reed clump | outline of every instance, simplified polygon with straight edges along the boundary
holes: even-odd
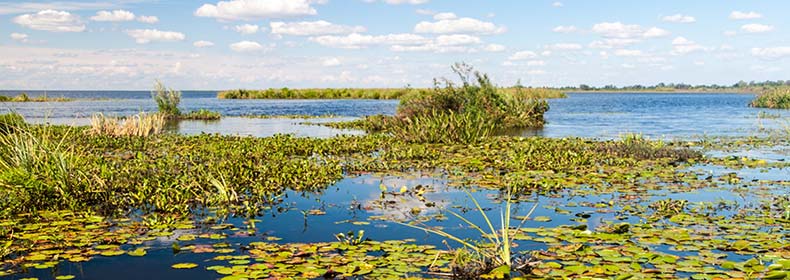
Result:
[[[755,107],[761,108],[782,109],[790,109],[790,87],[786,86],[781,87],[776,87],[768,90],[757,96],[750,104],[750,106]]]
[[[161,113],[150,114],[146,113],[142,113],[124,118],[108,117],[103,114],[94,114],[91,118],[91,123],[89,133],[97,135],[120,136],[133,136],[146,137],[162,133],[164,127],[167,121],[166,115]]]
[[[0,102],[66,102],[71,101],[74,99],[63,97],[50,97],[46,95],[31,97],[26,93],[21,93],[15,96],[6,96],[0,95]]]
[[[0,114],[0,135],[3,135],[13,133],[17,129],[21,127],[25,127],[26,123],[23,117],[16,113],[8,113],[6,114]]]

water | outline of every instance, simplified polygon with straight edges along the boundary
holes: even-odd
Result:
[[[461,190],[448,186],[443,179],[416,176],[402,177],[380,177],[365,175],[346,178],[318,193],[301,193],[289,191],[283,202],[262,215],[256,225],[258,234],[250,237],[234,237],[221,241],[239,245],[261,240],[266,234],[280,237],[282,243],[335,241],[334,233],[365,230],[365,236],[375,240],[415,238],[417,244],[431,244],[443,247],[441,238],[423,231],[381,220],[376,217],[411,218],[413,209],[419,209],[420,216],[436,216],[441,208],[450,208],[457,212],[469,210],[464,216],[477,224],[484,224],[483,218],[475,209],[471,198]],[[537,135],[549,137],[578,137],[615,138],[624,133],[640,133],[653,138],[697,138],[704,135],[719,136],[746,136],[760,134],[762,127],[777,127],[787,122],[788,113],[784,111],[749,108],[748,104],[754,95],[742,94],[713,94],[571,93],[568,98],[550,100],[551,109],[546,115],[547,124],[543,129],[515,132],[520,135]],[[185,92],[181,108],[186,111],[204,108],[221,112],[226,118],[214,122],[191,121],[180,122],[176,130],[185,134],[211,133],[266,136],[278,133],[287,133],[299,136],[322,137],[354,132],[300,124],[306,120],[292,119],[255,119],[238,117],[247,114],[278,115],[287,114],[344,116],[339,118],[310,119],[311,122],[346,120],[373,114],[394,114],[398,101],[386,100],[217,100],[214,92]],[[55,275],[72,274],[81,279],[217,279],[220,275],[203,270],[208,266],[227,263],[209,260],[217,254],[174,254],[169,247],[176,237],[149,242],[148,256],[140,258],[125,256],[109,258],[98,256],[89,262],[76,264],[63,262],[54,270],[33,270],[11,278],[36,277],[49,280]],[[156,110],[147,92],[48,92],[49,96],[97,99],[101,100],[48,103],[0,103],[0,110],[17,111],[31,121],[84,125],[91,114],[100,112],[119,116]],[[550,216],[552,221],[538,224],[530,223],[532,227],[551,227],[579,224],[572,220],[576,214],[590,213],[585,223],[591,230],[608,222],[617,222],[615,212],[620,205],[610,209],[595,208],[591,205],[619,199],[619,194],[581,195],[569,191],[549,196],[535,196],[532,201],[520,203],[516,215],[522,215],[536,202],[540,204],[533,216]],[[736,185],[688,192],[650,191],[640,201],[624,202],[645,205],[657,200],[669,198],[688,200],[692,203],[719,201],[734,201],[742,205],[763,199],[757,194],[737,191]],[[735,171],[745,180],[786,180],[790,174],[787,169],[760,170],[752,169],[734,170],[712,166],[696,166],[699,174],[724,174]],[[430,186],[433,190],[424,196],[436,206],[430,206],[412,196],[388,196],[384,199],[397,201],[393,206],[381,207],[379,184],[385,184],[392,192],[404,185],[410,189],[418,185]],[[480,234],[448,214],[447,220],[426,222],[431,226],[441,226],[460,238],[478,238]],[[482,190],[472,194],[497,222],[501,206],[496,191]],[[786,153],[740,151],[733,154],[755,156],[775,161],[785,160]],[[517,250],[537,250],[546,248],[546,244],[530,241],[519,241]],[[169,265],[180,262],[195,262],[202,267],[191,270],[172,270]],[[790,189],[781,187],[763,187],[764,191],[776,195],[789,195]],[[781,117],[772,120],[760,119],[757,115],[762,111]],[[324,210],[326,215],[306,216],[302,213],[312,209]],[[245,220],[231,217],[228,221],[240,227]],[[555,206],[571,211],[569,215],[556,214]],[[736,261],[745,260],[747,256],[728,256]],[[634,215],[624,221],[638,222]],[[661,247],[655,249],[667,252],[672,250]],[[352,222],[370,222],[356,225]]]
[[[652,138],[686,138],[697,139],[703,136],[746,136],[759,134],[760,127],[775,128],[788,124],[788,114],[780,110],[761,109],[747,107],[754,96],[750,94],[706,93],[679,94],[675,93],[570,93],[568,98],[549,100],[551,108],[545,116],[547,123],[543,129],[517,131],[511,133],[524,136],[616,138],[625,133],[640,133]],[[244,115],[332,115],[348,117],[359,117],[378,114],[393,115],[398,104],[398,100],[223,100],[215,98],[217,92],[207,91],[184,91],[181,107],[184,112],[203,108],[218,111],[228,118],[220,123],[200,123],[194,122],[183,125],[182,133],[193,134],[200,132],[268,136],[277,130],[302,136],[329,136],[347,132],[297,125],[304,120],[269,121],[235,118]],[[85,125],[89,123],[87,118],[95,112],[113,116],[125,116],[144,111],[156,111],[155,105],[150,99],[150,93],[143,91],[120,92],[70,91],[49,91],[47,95],[53,97],[88,98],[97,100],[80,100],[72,102],[25,103],[0,103],[0,111],[16,111],[32,122]],[[761,111],[781,117],[776,120],[758,118]],[[19,93],[7,91],[0,94],[11,96]],[[31,96],[43,95],[43,92],[29,92]]]

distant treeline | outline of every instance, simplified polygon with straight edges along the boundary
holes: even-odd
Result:
[[[790,80],[779,80],[775,81],[770,81],[758,82],[754,81],[748,82],[743,81],[730,85],[720,85],[716,84],[704,85],[693,85],[681,83],[661,83],[651,86],[647,85],[635,85],[618,87],[613,85],[607,85],[602,87],[598,87],[582,84],[577,87],[563,87],[558,89],[565,91],[653,91],[662,92],[685,91],[707,91],[750,92],[761,92],[773,88],[783,86],[790,86]]]
[[[343,88],[303,89],[296,89],[282,88],[280,89],[250,90],[242,89],[231,90],[218,92],[217,97],[221,99],[399,99],[407,94],[430,90],[419,88]],[[563,91],[557,89],[543,88],[510,87],[508,88],[499,88],[500,92],[512,94],[522,94],[537,98],[562,98],[566,96]]]

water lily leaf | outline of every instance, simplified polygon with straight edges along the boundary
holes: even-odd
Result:
[[[171,266],[172,268],[177,269],[192,269],[198,267],[198,265],[194,263],[179,263]]]

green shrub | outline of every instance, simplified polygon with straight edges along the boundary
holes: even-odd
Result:
[[[165,87],[161,81],[157,80],[154,85],[154,89],[152,92],[152,97],[157,104],[160,113],[165,114],[169,116],[180,116],[180,111],[178,107],[181,100],[181,92],[173,89]]]
[[[16,113],[8,113],[6,114],[0,114],[0,135],[12,133],[18,128],[26,126],[24,118],[20,115]]]
[[[777,87],[769,90],[757,96],[757,98],[752,101],[750,105],[753,107],[763,108],[782,109],[790,109],[790,87]]]
[[[188,119],[189,120],[217,120],[221,119],[221,114],[218,112],[211,111],[206,109],[198,109],[200,110],[190,112],[186,114],[181,115],[177,118],[184,120]]]
[[[495,130],[496,124],[482,112],[477,111],[458,113],[451,111],[434,111],[430,113],[401,120],[399,124],[392,126],[390,131],[395,138],[414,143],[441,143],[445,144],[458,143],[476,143],[484,138],[492,135]]]

